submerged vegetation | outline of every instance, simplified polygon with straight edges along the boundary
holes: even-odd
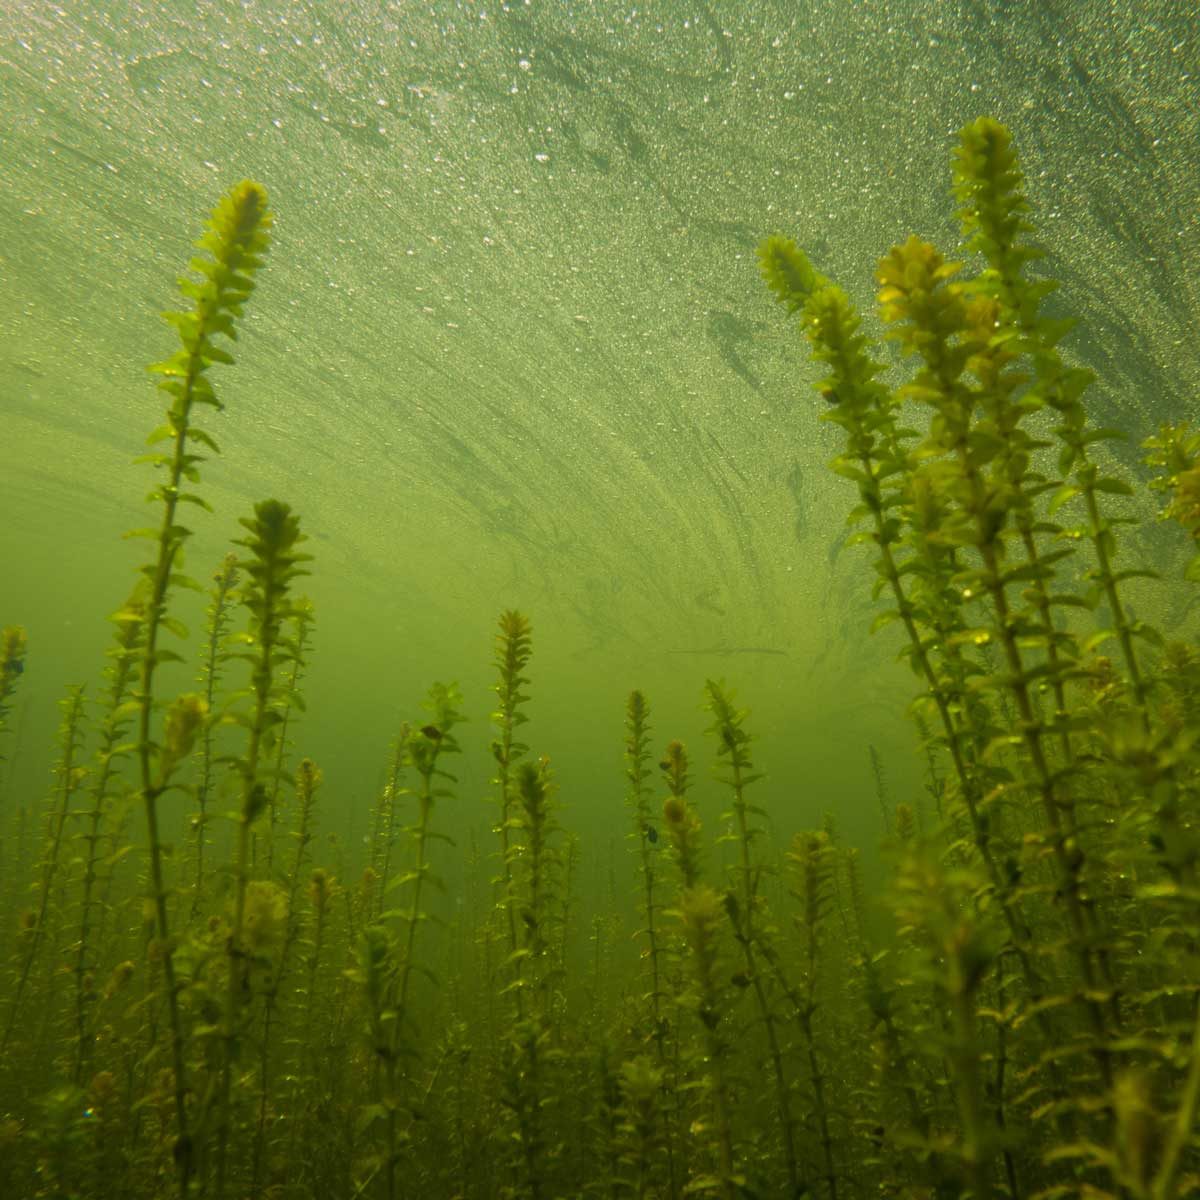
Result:
[[[963,240],[952,259],[913,236],[879,262],[881,340],[869,338],[850,298],[785,237],[768,237],[758,251],[764,281],[798,321],[824,374],[817,390],[846,443],[833,465],[859,492],[850,520],[871,557],[877,628],[896,631],[915,679],[912,713],[927,771],[924,795],[903,795],[870,748],[892,877],[873,890],[834,824],[842,796],[805,799],[832,812],[821,828],[796,829],[762,774],[750,716],[723,681],[705,683],[708,743],[688,748],[655,730],[650,698],[633,690],[625,711],[624,783],[614,745],[614,814],[624,798],[638,959],[625,962],[621,913],[582,920],[574,882],[580,849],[559,823],[569,804],[528,734],[534,639],[528,618],[506,610],[495,633],[491,847],[469,847],[460,903],[442,906],[440,809],[452,797],[464,714],[456,686],[433,683],[425,711],[399,726],[361,852],[315,839],[325,799],[319,766],[295,755],[315,612],[295,588],[306,573],[299,516],[278,499],[259,502],[207,589],[183,573],[187,510],[204,509],[199,466],[219,448],[195,417],[219,403],[208,370],[226,364],[268,247],[272,219],[263,188],[242,182],[217,207],[181,287],[190,309],[167,314],[181,347],[153,369],[170,403],[148,459],[159,473],[145,566],[118,611],[102,687],[68,689],[46,801],[3,793],[0,1195],[18,1197],[435,1197],[493,1200],[943,1196],[1171,1199],[1197,1190],[1200,1089],[1200,650],[1136,616],[1156,588],[1188,587],[1200,578],[1200,432],[1167,425],[1144,444],[1165,520],[1181,527],[1178,579],[1160,579],[1129,558],[1143,505],[1085,407],[1091,377],[1058,349],[1071,323],[1051,313],[1022,176],[1006,129],[984,118],[962,130],[952,170]],[[164,665],[186,661],[172,599],[181,588],[209,594],[194,693],[163,694]],[[27,658],[26,635],[15,625],[0,633],[0,766]],[[690,792],[696,771],[711,769],[726,800],[715,829],[704,829]]]

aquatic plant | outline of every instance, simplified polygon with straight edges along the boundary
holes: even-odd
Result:
[[[999,1147],[998,1133],[986,1103],[984,1077],[985,1053],[980,1030],[980,991],[1002,943],[994,923],[976,906],[977,880],[973,870],[947,871],[917,852],[904,856],[896,882],[895,912],[901,932],[909,931],[923,952],[914,958],[940,1000],[939,1009],[948,1016],[942,1039],[943,1053],[953,1081],[961,1141],[951,1150],[962,1162],[962,1187],[977,1197],[992,1192],[992,1164]]]
[[[370,862],[378,881],[376,918],[382,912],[385,896],[385,884],[391,877],[391,863],[399,828],[398,824],[402,797],[407,793],[401,787],[401,780],[408,761],[410,730],[408,722],[402,722],[393,740],[387,780],[379,795],[372,817],[371,851]]]
[[[9,715],[12,709],[14,695],[24,672],[28,646],[27,632],[21,626],[7,626],[0,630],[0,798],[2,800],[7,783],[7,773],[4,769],[9,762],[8,737]],[[0,841],[0,848],[7,850],[12,849]]]
[[[525,862],[520,873],[519,913],[522,927],[521,944],[513,960],[514,994],[518,996],[519,1016],[510,1030],[506,1069],[506,1098],[516,1120],[516,1137],[520,1153],[519,1174],[530,1200],[542,1200],[552,1185],[551,1159],[558,1160],[562,1150],[547,1135],[556,1090],[550,1072],[558,1050],[557,1012],[553,1000],[558,974],[550,951],[553,916],[556,905],[558,855],[552,840],[559,829],[552,812],[552,782],[548,758],[537,762],[521,761],[515,781],[520,846]]]
[[[224,645],[232,610],[233,592],[238,580],[237,555],[230,550],[214,574],[206,613],[205,646],[199,681],[208,713],[213,713],[221,680],[224,657]],[[212,789],[215,763],[214,746],[214,724],[210,721],[205,724],[198,746],[199,776],[195,785],[195,812],[193,819],[195,870],[192,892],[192,917],[196,916],[205,893],[205,853],[209,838],[208,821],[208,804]]]
[[[85,769],[76,765],[83,739],[84,685],[72,685],[58,705],[63,715],[58,738],[60,758],[55,770],[56,782],[47,816],[45,838],[38,869],[37,897],[35,907],[25,911],[21,925],[20,962],[16,983],[11,995],[0,1054],[7,1053],[22,1010],[22,1004],[32,971],[47,937],[47,922],[50,915],[53,889],[61,868],[66,826],[73,796],[83,781]]]
[[[194,586],[182,572],[182,553],[190,531],[176,517],[181,504],[208,509],[207,501],[184,485],[196,485],[203,456],[192,448],[197,445],[217,454],[220,450],[212,436],[192,423],[195,406],[221,407],[207,374],[213,363],[233,364],[232,356],[219,339],[237,340],[237,322],[254,287],[254,278],[268,246],[271,217],[264,188],[247,180],[231,189],[214,210],[198,247],[205,254],[192,258],[188,267],[200,279],[180,278],[180,292],[195,304],[191,310],[162,314],[178,333],[181,349],[148,369],[161,378],[158,385],[170,398],[165,422],[148,437],[149,445],[168,442],[171,450],[143,456],[166,477],[150,494],[149,500],[162,506],[160,525],[135,531],[131,536],[147,537],[154,546],[151,559],[140,571],[148,584],[143,654],[137,696],[139,705],[137,743],[141,795],[149,839],[151,897],[156,911],[158,940],[171,1025],[171,1052],[177,1128],[175,1160],[178,1165],[181,1196],[186,1200],[193,1171],[193,1149],[188,1118],[184,1032],[169,924],[158,801],[172,784],[173,774],[191,748],[206,713],[199,704],[177,709],[173,741],[170,726],[162,744],[152,734],[156,670],[162,663],[181,660],[179,654],[159,645],[160,629],[181,636],[187,632],[167,611],[171,586]]]
[[[692,782],[689,769],[690,761],[686,748],[678,739],[669,743],[659,764],[663,782],[668,794],[663,803],[663,824],[668,835],[684,888],[697,886],[700,876],[701,839],[699,819],[687,801]]]
[[[301,1152],[302,1138],[319,1127],[318,1108],[309,1092],[319,1077],[320,1050],[323,1041],[316,1032],[321,1014],[328,1011],[327,996],[323,994],[322,979],[333,902],[338,890],[338,883],[323,866],[312,869],[306,890],[311,913],[302,942],[305,952],[303,967],[303,985],[295,1000],[299,1015],[294,1049],[290,1057],[286,1110],[290,1115],[285,1161],[290,1165],[292,1177],[298,1186],[303,1186],[312,1177],[311,1160],[307,1154]],[[294,901],[288,913],[295,913]]]
[[[503,1081],[503,1104],[512,1123],[512,1142],[516,1157],[509,1167],[530,1200],[541,1200],[551,1183],[548,1159],[559,1151],[547,1137],[547,1114],[553,1101],[547,1069],[561,1007],[555,1003],[557,970],[552,951],[555,916],[564,912],[564,896],[560,889],[559,856],[553,840],[559,828],[552,817],[550,760],[528,761],[529,746],[516,733],[529,720],[523,709],[528,700],[526,671],[533,651],[529,620],[513,609],[501,614],[494,649],[496,708],[490,716],[498,734],[490,746],[497,770],[491,782],[497,791],[501,866],[498,907],[508,948],[504,964],[505,994],[511,999],[511,1013],[499,1068]]]
[[[664,1085],[664,1071],[644,1055],[624,1063],[620,1071],[617,1115],[618,1161],[627,1169],[629,1194],[641,1200],[655,1193],[655,1165],[659,1155],[667,1149],[662,1131],[663,1119],[661,1108]],[[671,1195],[676,1191],[673,1175],[669,1181]]]
[[[458,689],[435,684],[422,718],[401,723],[360,812],[361,780],[330,779],[325,834],[314,837],[320,772],[297,744],[312,611],[294,592],[306,563],[297,515],[277,500],[258,505],[209,592],[197,691],[159,702],[176,589],[185,587],[179,507],[209,440],[191,425],[217,339],[231,335],[265,245],[265,197],[240,184],[214,216],[179,328],[183,349],[161,371],[170,399],[152,555],[116,621],[102,686],[68,694],[50,795],[9,810],[17,835],[0,909],[14,935],[0,964],[6,986],[0,1080],[0,1190],[5,1196],[184,1197],[557,1200],[973,1197],[1015,1200],[1181,1200],[1200,1178],[1200,651],[1186,626],[1162,638],[1148,619],[1154,594],[1187,591],[1200,510],[1193,504],[1200,434],[1169,424],[1143,445],[1154,479],[1142,497],[1086,410],[1089,379],[1060,347],[1068,325],[1049,312],[1030,206],[1007,131],[986,119],[963,130],[951,173],[963,238],[952,254],[910,237],[880,260],[878,332],[791,241],[774,237],[761,248],[763,275],[796,315],[825,374],[819,392],[846,441],[833,466],[859,491],[851,519],[869,553],[877,631],[896,631],[915,682],[916,778],[868,744],[842,778],[801,796],[762,776],[749,716],[723,681],[702,689],[709,733],[697,756],[672,740],[653,769],[650,704],[637,690],[611,719],[612,772],[594,786],[626,810],[608,841],[573,831],[549,761],[528,746],[530,621],[507,609],[494,633],[488,810],[463,807],[449,757],[469,744]],[[1126,524],[1155,495],[1185,540],[1167,554],[1182,578],[1158,582],[1134,560]],[[882,866],[843,841],[838,828],[878,806],[884,818]],[[8,713],[26,645],[17,626],[0,635],[0,721]],[[145,809],[150,856],[135,856],[125,814]],[[449,798],[469,832],[461,852],[441,832]],[[234,808],[231,853],[209,825],[218,806]],[[183,813],[161,804],[169,789],[186,799]],[[699,813],[719,802],[713,838]]]
[[[280,719],[273,737],[274,753],[267,804],[269,826],[266,835],[266,870],[269,874],[273,868],[277,826],[279,819],[280,789],[286,777],[285,758],[289,746],[288,733],[294,710],[303,713],[307,707],[299,687],[307,662],[314,612],[312,602],[306,598],[298,598],[291,605],[290,633],[282,636],[277,644],[286,657],[279,665],[287,670],[287,678],[281,681],[277,699]]]
[[[925,687],[917,709],[936,713],[941,735],[924,740],[950,758],[953,789],[936,786],[950,823],[969,830],[954,871],[903,884],[921,859],[903,858],[897,913],[934,948],[936,1003],[950,1029],[947,1051],[963,1142],[964,1181],[974,1194],[991,1189],[998,1149],[1013,1192],[1019,1163],[998,1132],[1008,1125],[1005,1066],[1015,1055],[1028,1063],[1023,1103],[1039,1102],[1023,1119],[1043,1122],[1041,1166],[1080,1161],[1116,1170],[1105,1146],[1118,1137],[1132,1045],[1127,1034],[1150,1014],[1120,983],[1136,967],[1113,924],[1140,919],[1130,906],[1105,901],[1099,878],[1133,847],[1124,835],[1110,844],[1101,830],[1137,826],[1161,852],[1140,869],[1167,881],[1140,893],[1144,905],[1158,892],[1179,899],[1195,877],[1195,847],[1181,820],[1181,800],[1195,789],[1194,735],[1163,727],[1153,696],[1162,638],[1152,626],[1131,616],[1124,593],[1151,571],[1118,565],[1118,528],[1132,519],[1106,506],[1133,493],[1127,479],[1104,469],[1097,447],[1119,434],[1091,425],[1083,400],[1092,375],[1067,364],[1057,346],[1071,322],[1045,316],[1041,305],[1056,285],[1027,271],[1041,257],[1010,136],[999,123],[984,118],[963,128],[953,166],[965,259],[984,262],[972,279],[928,242],[912,237],[880,260],[880,314],[903,356],[919,363],[909,380],[892,389],[879,381],[884,369],[845,293],[821,275],[792,241],[771,237],[760,246],[761,272],[775,296],[795,312],[827,376],[818,386],[847,442],[833,468],[857,484],[861,502],[850,519],[869,523],[859,539],[875,547],[879,585],[894,601],[874,626],[900,621],[908,637],[907,655]],[[1150,446],[1153,464],[1171,471],[1158,486],[1177,495],[1193,454],[1168,430]],[[994,990],[993,1048],[983,1050],[980,995]],[[986,1109],[981,1072],[985,1054],[997,1065],[993,1112]],[[930,412],[925,432],[900,425],[902,409],[917,403]],[[1102,1103],[1088,1102],[1079,1056],[1091,1059]],[[1028,431],[1042,412],[1055,414],[1054,445]],[[1175,1155],[1167,1153],[1153,1186],[1176,1187]],[[1109,638],[1119,644],[1124,675],[1095,652]],[[1017,994],[996,964],[1011,957],[1019,966]],[[1067,1089],[1055,1070],[1068,1054],[1077,1074]],[[1185,1084],[1174,1112],[1187,1120],[1195,1107]],[[1083,524],[1066,527],[1059,514],[1081,504]]]
[[[697,1019],[704,1054],[698,1066],[706,1110],[691,1125],[702,1152],[689,1155],[692,1161],[684,1194],[715,1195],[731,1200],[747,1180],[738,1168],[733,1129],[731,1086],[729,1076],[730,1045],[724,1022],[731,1004],[720,981],[723,973],[725,922],[734,907],[701,878],[700,859],[701,823],[686,798],[690,784],[687,753],[681,742],[671,742],[660,765],[669,793],[663,808],[663,819],[680,877],[676,905],[668,912],[678,919],[686,943],[691,985],[679,1000]]]
[[[431,826],[436,801],[453,798],[454,776],[446,769],[445,758],[460,752],[454,728],[462,722],[461,697],[455,685],[433,684],[426,705],[430,721],[408,732],[403,745],[404,759],[418,778],[415,820],[405,831],[411,857],[407,870],[383,883],[384,892],[400,892],[407,903],[383,911],[378,922],[364,929],[357,952],[357,965],[352,977],[365,993],[369,1042],[378,1067],[374,1102],[363,1113],[366,1124],[382,1123],[382,1152],[371,1159],[369,1170],[384,1181],[384,1194],[391,1200],[400,1194],[402,1118],[416,1108],[412,1078],[420,1058],[420,1039],[412,1014],[411,996],[413,975],[418,972],[433,979],[432,971],[416,957],[418,932],[429,919],[425,897],[428,887],[442,885],[428,854],[432,841],[442,836]]]
[[[83,815],[86,827],[78,837],[84,842],[78,936],[74,964],[76,1050],[72,1081],[81,1087],[90,1060],[91,1042],[89,1011],[95,1001],[93,945],[95,909],[100,902],[95,888],[102,872],[109,873],[113,867],[101,850],[112,833],[104,827],[111,815],[113,782],[122,758],[128,756],[131,749],[126,742],[133,715],[128,701],[143,651],[142,641],[145,623],[144,588],[140,583],[123,606],[114,616],[114,645],[107,651],[111,661],[106,671],[108,683],[89,793],[89,804]]]
[[[1150,486],[1155,491],[1167,493],[1167,501],[1160,515],[1162,519],[1176,522],[1188,533],[1195,546],[1193,556],[1185,567],[1185,578],[1200,583],[1200,430],[1193,430],[1187,420],[1176,424],[1163,423],[1158,434],[1147,439],[1142,445],[1148,452],[1144,462],[1162,472],[1151,481]]]
[[[517,730],[529,720],[522,710],[529,696],[521,690],[529,681],[524,674],[532,654],[531,628],[528,619],[515,610],[506,610],[501,616],[495,642],[494,659],[498,676],[493,688],[498,698],[498,705],[491,718],[500,735],[492,742],[491,751],[497,765],[497,773],[493,781],[498,793],[499,817],[497,828],[501,842],[503,904],[506,920],[510,955],[516,955],[520,947],[516,901],[516,884],[513,869],[513,814],[515,769],[530,747],[518,739]],[[524,999],[521,988],[516,988],[514,994],[518,1017],[522,1016]]]
[[[233,873],[234,891],[232,924],[227,942],[227,984],[222,1033],[224,1044],[214,1115],[216,1123],[215,1197],[222,1200],[226,1190],[229,1136],[232,1125],[230,1089],[234,1062],[239,1050],[253,949],[247,942],[247,891],[250,880],[252,830],[270,804],[262,763],[283,721],[275,672],[292,653],[280,645],[285,623],[295,618],[296,608],[289,591],[297,578],[307,574],[302,565],[312,558],[296,548],[305,540],[297,516],[282,502],[268,499],[255,506],[253,517],[240,518],[248,536],[237,541],[249,553],[238,562],[246,577],[241,600],[250,613],[250,628],[233,643],[247,645],[246,651],[230,652],[250,663],[249,709],[230,708],[225,718],[244,727],[248,736],[245,752],[233,760],[241,783]]]
[[[668,1055],[667,1034],[675,1035],[663,1007],[668,995],[665,979],[666,966],[660,917],[658,858],[658,821],[651,807],[650,737],[649,706],[644,694],[635,690],[629,696],[626,708],[625,772],[628,785],[627,803],[634,821],[633,834],[640,878],[641,932],[647,941],[644,959],[648,972],[646,997],[650,1035],[654,1048],[653,1066],[646,1068],[627,1062],[621,1069],[621,1095],[626,1108],[623,1129],[627,1135],[635,1135],[634,1167],[638,1194],[643,1194],[654,1178],[651,1150],[661,1147],[665,1158],[667,1194],[673,1199],[679,1195],[676,1158],[676,1120],[672,1095],[663,1088],[674,1067]],[[645,1095],[646,1080],[656,1077],[664,1094],[653,1105]],[[656,1132],[658,1120],[662,1125],[662,1133]]]
[[[4,732],[16,687],[24,671],[28,645],[26,632],[21,626],[8,626],[0,630],[0,733]]]
[[[816,1122],[826,1185],[830,1200],[837,1200],[839,1175],[835,1160],[826,1066],[824,1062],[826,1039],[818,1038],[817,1018],[821,1008],[828,938],[827,922],[836,867],[835,851],[826,832],[797,833],[787,854],[793,874],[793,892],[800,904],[794,922],[802,946],[799,967],[799,983],[793,984],[786,977],[778,955],[772,952],[768,961],[791,1005],[801,1034],[812,1094],[812,1112]]]
[[[316,793],[322,781],[321,770],[309,759],[303,759],[297,769],[295,783],[297,816],[293,852],[286,875],[286,922],[283,936],[275,958],[268,965],[269,979],[265,988],[262,1028],[258,1038],[259,1057],[258,1070],[259,1105],[251,1167],[251,1194],[259,1191],[265,1147],[268,1110],[272,1087],[271,1073],[274,1032],[279,1019],[282,990],[300,934],[301,920],[298,903],[305,867],[310,857]]]
[[[755,769],[749,752],[752,738],[745,728],[746,711],[736,707],[732,696],[721,683],[709,679],[705,686],[713,722],[708,731],[717,743],[718,780],[729,789],[732,808],[722,816],[733,829],[725,836],[736,844],[738,857],[733,873],[735,882],[724,899],[734,935],[741,950],[744,970],[738,980],[753,993],[759,1021],[766,1034],[769,1062],[773,1078],[789,1195],[796,1198],[807,1188],[802,1179],[795,1143],[795,1122],[792,1114],[790,1077],[783,1057],[777,1014],[768,989],[768,974],[760,969],[759,957],[775,958],[776,973],[782,972],[771,944],[771,933],[763,919],[765,908],[759,890],[762,869],[753,844],[764,832],[753,820],[764,811],[748,802],[747,789],[763,777]],[[836,1188],[831,1170],[832,1200],[836,1200]]]

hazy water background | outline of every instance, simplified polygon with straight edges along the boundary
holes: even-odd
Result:
[[[98,678],[112,611],[127,593],[141,548],[119,536],[146,521],[150,470],[130,465],[161,409],[143,366],[171,351],[171,333],[159,320],[207,211],[231,182],[248,175],[267,185],[277,218],[273,250],[245,323],[237,367],[213,373],[227,412],[206,422],[226,452],[204,472],[215,515],[196,520],[187,568],[207,579],[253,501],[275,494],[301,511],[314,556],[315,647],[298,747],[326,768],[325,824],[359,829],[393,729],[435,678],[459,679],[468,705],[463,800],[475,819],[487,779],[490,635],[499,609],[516,605],[535,621],[532,743],[554,758],[573,829],[619,833],[621,705],[633,685],[650,694],[658,735],[690,739],[704,776],[699,690],[706,675],[725,676],[752,710],[777,821],[788,832],[835,807],[851,836],[872,841],[878,828],[865,747],[879,745],[900,784],[912,773],[903,707],[911,690],[886,634],[870,640],[869,576],[857,551],[842,549],[851,489],[825,471],[837,434],[818,423],[801,344],[756,277],[753,245],[766,232],[790,232],[866,306],[876,257],[912,230],[954,246],[947,159],[955,130],[983,112],[1013,127],[1065,306],[1082,319],[1070,348],[1102,375],[1092,404],[1136,438],[1198,407],[1200,36],[1190,3],[395,3],[8,3],[0,17],[0,621],[27,626],[31,644],[13,783],[36,792],[47,777],[55,701],[68,681]]]

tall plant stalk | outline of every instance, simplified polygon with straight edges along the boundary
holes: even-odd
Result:
[[[727,907],[734,933],[742,954],[746,978],[753,993],[759,1019],[766,1035],[790,1198],[800,1196],[803,1186],[795,1139],[795,1123],[791,1110],[791,1092],[776,1015],[758,959],[764,952],[766,935],[759,918],[762,905],[758,884],[761,869],[755,864],[752,844],[761,831],[751,823],[746,789],[763,777],[755,771],[749,750],[752,738],[744,727],[746,711],[737,709],[722,684],[709,680],[706,685],[709,710],[714,717],[709,732],[716,738],[719,768],[728,772],[718,778],[731,791],[733,839],[739,849],[734,888],[727,896]],[[836,1183],[831,1172],[832,1200],[836,1200]]]
[[[296,774],[297,826],[293,833],[295,844],[287,875],[287,914],[284,935],[266,992],[259,1050],[259,1103],[251,1170],[251,1196],[259,1195],[263,1159],[266,1143],[267,1116],[271,1093],[270,1067],[274,1032],[279,1014],[282,989],[290,965],[291,955],[300,934],[299,895],[305,866],[309,859],[316,791],[322,782],[321,770],[309,759],[302,759]]]
[[[236,554],[229,552],[215,573],[208,608],[204,658],[200,675],[200,680],[207,709],[211,715],[215,710],[216,692],[220,682],[223,657],[222,649],[230,618],[233,591],[238,579]],[[197,917],[206,894],[206,855],[209,816],[208,805],[212,790],[215,761],[214,751],[215,733],[213,720],[208,720],[199,740],[199,773],[195,788],[195,870],[192,891],[191,919]]]
[[[232,1126],[231,1078],[241,1038],[243,1008],[248,991],[248,972],[251,955],[245,940],[246,899],[250,864],[250,842],[254,824],[268,807],[269,795],[261,776],[261,758],[281,719],[276,703],[275,674],[279,656],[278,645],[285,622],[294,616],[289,594],[293,581],[306,573],[300,565],[311,558],[296,548],[303,541],[298,518],[285,503],[269,499],[256,505],[253,517],[241,519],[249,536],[237,542],[249,551],[241,565],[247,577],[242,600],[251,613],[250,631],[244,636],[251,668],[250,711],[236,718],[247,728],[247,749],[235,762],[242,783],[234,864],[234,912],[227,948],[227,984],[222,1027],[223,1043],[215,1103],[217,1135],[214,1198],[225,1200],[228,1174],[228,1148]]]
[[[313,604],[306,598],[300,598],[293,604],[292,635],[281,639],[281,647],[288,655],[288,676],[282,686],[280,719],[275,737],[274,758],[268,802],[269,824],[267,839],[266,872],[269,876],[273,869],[281,785],[285,776],[285,760],[288,744],[288,733],[294,711],[304,712],[306,708],[299,686],[306,666],[313,615]]]
[[[499,702],[491,718],[498,731],[491,747],[497,770],[493,783],[497,790],[500,818],[497,828],[501,841],[502,897],[510,955],[516,956],[521,947],[519,935],[514,869],[514,784],[516,767],[529,750],[529,746],[518,738],[518,730],[529,719],[522,709],[529,699],[522,689],[529,681],[524,674],[532,655],[530,622],[516,610],[508,610],[501,614],[494,655],[498,678],[493,686]],[[524,1017],[524,995],[521,986],[513,990],[514,1003],[518,1020]]]
[[[122,753],[122,739],[127,735],[131,716],[125,703],[139,664],[145,619],[145,611],[139,587],[113,618],[117,626],[114,645],[108,652],[111,662],[107,672],[109,680],[99,743],[95,755],[96,765],[89,789],[89,806],[85,814],[83,869],[79,926],[74,965],[75,1003],[75,1052],[72,1076],[77,1085],[82,1082],[91,1057],[89,1010],[95,999],[94,981],[89,981],[93,968],[91,959],[94,909],[103,902],[96,895],[96,885],[102,866],[101,844],[109,835],[104,830],[105,819],[110,815],[112,782]]]
[[[663,1010],[664,991],[662,958],[663,954],[657,864],[657,823],[650,807],[650,785],[649,708],[643,693],[634,690],[627,700],[625,760],[629,807],[633,816],[641,886],[641,901],[649,979],[649,1012],[657,1075],[668,1120],[668,1129],[664,1140],[669,1194],[673,1199],[679,1195],[673,1114],[670,1110],[675,1097],[667,1095],[666,1082],[671,1076],[667,1048],[668,1023]],[[634,1077],[641,1081],[646,1078],[644,1071]]]
[[[84,690],[83,685],[71,685],[59,706],[63,714],[59,732],[60,759],[56,770],[57,780],[48,812],[45,844],[39,868],[37,904],[26,923],[17,982],[12,992],[8,1017],[0,1047],[0,1055],[7,1054],[22,1008],[22,1003],[31,973],[44,941],[53,888],[61,867],[62,848],[72,797],[82,781],[82,769],[76,766],[83,736]]]
[[[229,191],[214,211],[198,246],[208,257],[194,257],[188,266],[201,280],[181,279],[180,290],[196,304],[192,311],[164,313],[164,318],[177,330],[182,348],[149,370],[162,377],[158,386],[171,397],[166,423],[151,434],[150,443],[170,442],[170,452],[146,456],[166,477],[149,498],[162,506],[159,527],[135,532],[154,542],[153,559],[141,569],[148,586],[144,648],[138,690],[137,748],[141,798],[146,820],[150,861],[150,891],[156,919],[158,957],[162,964],[169,1017],[176,1131],[174,1154],[181,1200],[187,1199],[194,1168],[194,1148],[190,1131],[184,1024],[168,912],[163,840],[160,832],[159,801],[170,785],[179,760],[176,752],[195,738],[195,728],[184,718],[177,729],[189,734],[173,746],[160,744],[152,734],[156,672],[162,663],[181,660],[179,654],[159,646],[160,631],[185,632],[179,622],[167,614],[171,586],[195,586],[181,571],[182,550],[191,531],[177,520],[180,504],[209,508],[206,501],[184,486],[198,481],[201,456],[192,449],[196,444],[217,453],[216,440],[192,423],[195,405],[221,408],[206,374],[213,363],[234,362],[217,338],[236,338],[235,322],[254,288],[254,278],[268,245],[271,220],[264,188],[246,180]],[[203,720],[204,712],[194,704],[190,715]]]

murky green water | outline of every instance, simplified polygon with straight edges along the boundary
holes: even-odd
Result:
[[[529,742],[554,762],[564,827],[580,836],[586,912],[629,890],[621,758],[625,697],[638,686],[653,702],[655,745],[677,735],[695,748],[698,805],[715,832],[723,802],[703,751],[703,681],[723,677],[748,707],[778,843],[830,812],[873,864],[881,823],[868,746],[883,754],[894,802],[916,794],[923,769],[904,710],[915,689],[893,628],[873,638],[869,556],[845,541],[853,488],[826,470],[842,439],[819,415],[805,348],[761,285],[754,250],[762,235],[786,232],[870,311],[877,257],[913,231],[953,248],[957,237],[947,166],[957,129],[982,113],[1006,123],[1020,151],[1059,311],[1079,318],[1068,355],[1097,372],[1088,411],[1131,436],[1104,461],[1140,480],[1136,445],[1160,423],[1194,414],[1199,391],[1200,34],[1187,4],[909,3],[305,3],[6,4],[0,23],[0,619],[28,630],[29,656],[9,720],[1,822],[47,792],[59,698],[70,682],[97,692],[111,625],[146,549],[121,534],[149,522],[150,468],[132,463],[162,407],[144,368],[175,347],[161,320],[206,214],[236,179],[261,181],[276,215],[270,256],[241,328],[236,367],[213,372],[226,411],[206,421],[223,450],[202,471],[211,513],[195,512],[186,568],[206,583],[254,502],[276,496],[300,512],[312,552],[313,649],[292,744],[324,768],[320,828],[361,854],[394,732],[436,679],[459,681],[466,714],[457,798],[439,818],[460,849],[441,850],[443,874],[458,880],[470,838],[490,855],[492,636],[499,611],[516,607],[534,622]],[[1195,633],[1196,589],[1131,585],[1133,609],[1173,634]],[[162,671],[161,697],[195,686],[204,600],[181,594],[174,608],[193,633],[183,664]],[[1145,559],[1171,568],[1180,544],[1148,521],[1124,543]],[[183,846],[186,796],[166,810]],[[127,835],[140,856],[146,834],[138,817]]]
[[[1101,371],[1100,400],[1133,433],[1184,411],[1200,380],[1195,337],[1196,33],[1182,6],[687,5],[305,5],[15,5],[3,16],[5,179],[0,374],[6,616],[30,623],[43,713],[63,681],[87,676],[106,637],[102,610],[124,594],[130,557],[118,534],[137,522],[144,475],[128,462],[157,405],[141,371],[168,343],[157,319],[201,216],[235,178],[261,179],[279,216],[275,245],[217,429],[229,451],[208,471],[215,516],[198,527],[191,569],[208,569],[251,500],[278,493],[302,510],[319,559],[311,590],[321,616],[313,722],[373,761],[392,717],[350,700],[357,692],[409,706],[432,676],[479,680],[493,612],[516,603],[537,619],[543,694],[574,710],[612,711],[635,676],[689,721],[697,680],[714,671],[737,678],[766,720],[846,756],[862,752],[847,726],[861,722],[888,647],[865,644],[857,566],[838,551],[847,492],[824,471],[834,439],[816,423],[794,337],[762,295],[751,252],[764,232],[791,232],[865,303],[876,256],[910,230],[943,236],[951,229],[944,191],[950,134],[968,117],[986,111],[1011,124],[1034,184],[1052,267],[1082,324],[1072,348]],[[572,720],[557,736],[602,746]],[[838,680],[836,710],[811,700]]]

